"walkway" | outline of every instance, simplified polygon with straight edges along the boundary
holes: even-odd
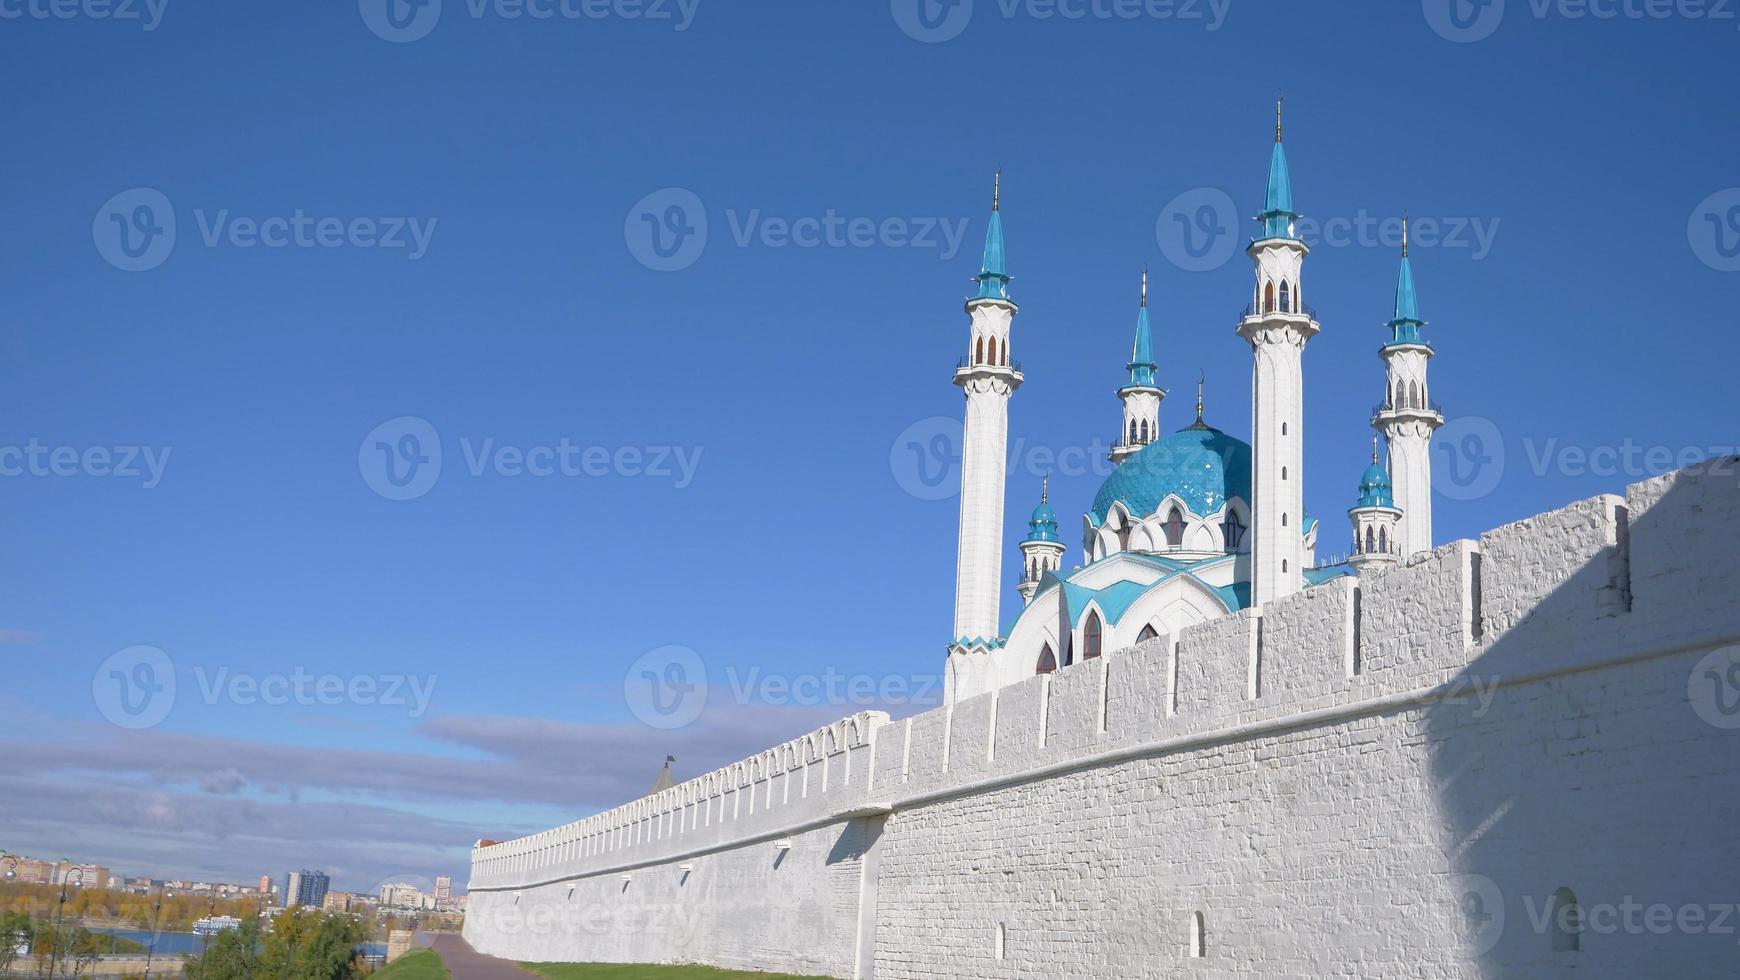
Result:
[[[450,933],[432,935],[430,945],[439,954],[454,980],[535,980],[535,975],[523,970],[513,961],[486,956],[475,951],[459,934]]]

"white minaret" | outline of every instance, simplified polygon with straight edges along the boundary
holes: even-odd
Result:
[[[1009,356],[1011,325],[1019,307],[1009,299],[1000,209],[1000,170],[995,181],[993,205],[977,292],[964,306],[971,319],[968,351],[952,377],[965,393],[966,406],[961,465],[962,479],[955,612],[951,651],[993,648],[999,639],[1008,400],[1024,379]]]
[[[1396,563],[1399,548],[1398,523],[1403,513],[1393,505],[1391,480],[1379,461],[1378,438],[1373,436],[1372,462],[1361,479],[1360,494],[1355,506],[1348,511],[1354,535],[1354,545],[1347,563],[1357,571],[1386,567]]]
[[[1422,327],[1408,252],[1407,223],[1404,217],[1402,255],[1393,318],[1387,325],[1392,331],[1391,341],[1379,351],[1387,369],[1387,397],[1374,414],[1372,425],[1387,438],[1389,450],[1389,470],[1396,504],[1401,510],[1399,555],[1404,558],[1433,549],[1430,440],[1445,420],[1430,397],[1427,376],[1428,363],[1434,352],[1421,336]]]
[[[1025,604],[1031,602],[1044,575],[1057,572],[1066,547],[1060,539],[1058,520],[1048,500],[1048,477],[1042,484],[1042,500],[1030,517],[1029,532],[1019,546],[1023,556],[1023,573],[1016,587]]]
[[[1277,100],[1276,131],[1261,232],[1246,250],[1254,262],[1256,279],[1253,300],[1237,330],[1252,345],[1253,455],[1252,604],[1257,605],[1300,591],[1303,582],[1302,405],[1302,355],[1305,344],[1321,330],[1301,298],[1301,267],[1309,249],[1295,234],[1289,175],[1282,142],[1281,103]]]
[[[1142,274],[1140,308],[1136,334],[1133,343],[1128,383],[1117,391],[1123,406],[1123,418],[1120,436],[1109,457],[1113,463],[1118,463],[1159,438],[1158,414],[1161,402],[1167,393],[1156,384],[1155,377],[1157,366],[1154,362],[1148,307],[1148,273],[1145,267]]]

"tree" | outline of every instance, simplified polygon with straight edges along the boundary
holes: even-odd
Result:
[[[260,926],[257,918],[244,921],[239,929],[223,931],[210,939],[201,955],[189,959],[183,969],[187,980],[259,980],[266,975],[261,971]]]
[[[28,915],[22,912],[9,911],[0,913],[0,975],[8,972],[21,954],[28,955],[34,938],[34,931],[32,921]]]

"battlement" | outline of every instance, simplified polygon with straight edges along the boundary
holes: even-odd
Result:
[[[653,796],[537,835],[473,850],[472,891],[501,891],[616,873],[806,832],[814,828],[1140,757],[1160,756],[1422,704],[1707,645],[1740,638],[1740,548],[1740,460],[1726,458],[1633,485],[1624,497],[1603,495],[1440,547],[1397,567],[1331,583],[894,723],[882,712],[861,713]]]

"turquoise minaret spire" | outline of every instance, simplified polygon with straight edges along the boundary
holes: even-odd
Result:
[[[1155,374],[1157,366],[1153,358],[1151,328],[1148,307],[1148,272],[1145,266],[1142,276],[1139,318],[1133,345],[1131,360],[1127,367],[1130,372],[1129,387],[1156,387]]]
[[[1278,98],[1276,104],[1275,144],[1272,151],[1264,211],[1258,216],[1263,225],[1262,238],[1274,238],[1297,239],[1293,225],[1298,215],[1293,209],[1290,176],[1283,144],[1282,110],[1283,98]]]
[[[1010,278],[1006,273],[1004,238],[1000,212],[1000,168],[994,178],[993,208],[988,227],[981,271],[975,278],[980,287],[976,299],[988,299],[1010,301],[1008,290]]]
[[[1395,299],[1394,315],[1387,325],[1393,330],[1391,346],[1423,343],[1420,332],[1425,323],[1420,317],[1414,279],[1409,258],[1408,235],[1408,219],[1404,215],[1403,224],[1401,261]]]

